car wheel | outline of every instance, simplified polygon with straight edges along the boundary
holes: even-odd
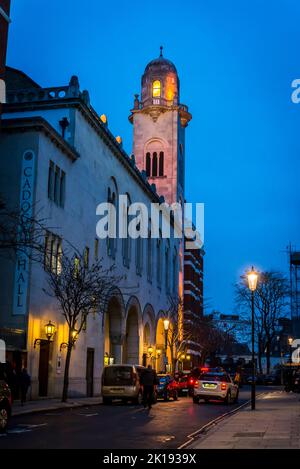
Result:
[[[103,397],[103,404],[106,405],[111,405],[112,403],[112,399],[105,397]]]
[[[176,391],[173,396],[174,401],[177,401],[178,399],[178,394]]]
[[[193,396],[193,403],[195,404],[199,404],[199,398],[197,396]]]
[[[7,408],[6,407],[2,407],[1,409],[0,407],[0,433],[4,433],[6,431],[8,423],[9,417],[9,413]]]
[[[229,390],[224,400],[224,402],[227,406],[228,405],[231,403],[231,393]]]

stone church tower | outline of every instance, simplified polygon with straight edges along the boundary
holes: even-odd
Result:
[[[180,104],[179,80],[175,64],[163,57],[161,46],[160,56],[152,61],[146,66],[142,79],[141,99],[135,94],[134,107],[129,118],[134,127],[133,151],[137,165],[140,170],[145,170],[150,183],[155,183],[158,194],[165,197],[166,202],[171,203],[179,201],[184,202],[185,129],[192,117],[186,105]]]

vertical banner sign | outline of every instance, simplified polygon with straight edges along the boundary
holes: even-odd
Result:
[[[22,162],[21,182],[20,187],[20,222],[18,234],[20,244],[24,243],[23,242],[30,232],[31,223],[33,208],[33,195],[34,187],[35,165],[35,155],[32,150],[28,150],[23,153]],[[27,315],[28,309],[27,301],[28,297],[29,275],[29,260],[30,248],[25,246],[17,252],[14,287],[13,315]]]

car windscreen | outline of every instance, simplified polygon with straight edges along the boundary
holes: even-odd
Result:
[[[223,374],[217,374],[207,373],[203,373],[205,374],[201,374],[200,379],[202,381],[208,381],[223,382],[227,382],[229,381],[227,376]]]
[[[160,376],[162,377],[158,377],[159,383],[160,384],[166,384],[164,383],[168,382],[168,378],[165,376]]]
[[[179,378],[179,382],[183,383],[181,382],[187,382],[188,378],[186,375],[185,377],[181,377]]]
[[[126,367],[122,366],[118,367],[113,366],[115,367],[108,367],[104,369],[104,372],[103,383],[105,386],[118,385],[132,385],[132,368],[130,367]]]

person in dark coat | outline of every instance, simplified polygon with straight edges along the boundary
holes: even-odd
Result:
[[[157,378],[156,371],[152,369],[152,365],[148,365],[147,369],[142,373],[141,377],[140,382],[143,387],[143,404],[145,409],[148,405],[149,410],[151,409],[153,401],[154,395],[154,391],[157,384],[158,379]]]
[[[20,375],[19,382],[20,380],[21,399],[21,405],[24,405],[25,401],[26,403],[26,398],[29,386],[31,385],[31,380],[30,376],[27,372],[26,368],[23,368],[23,369]]]

